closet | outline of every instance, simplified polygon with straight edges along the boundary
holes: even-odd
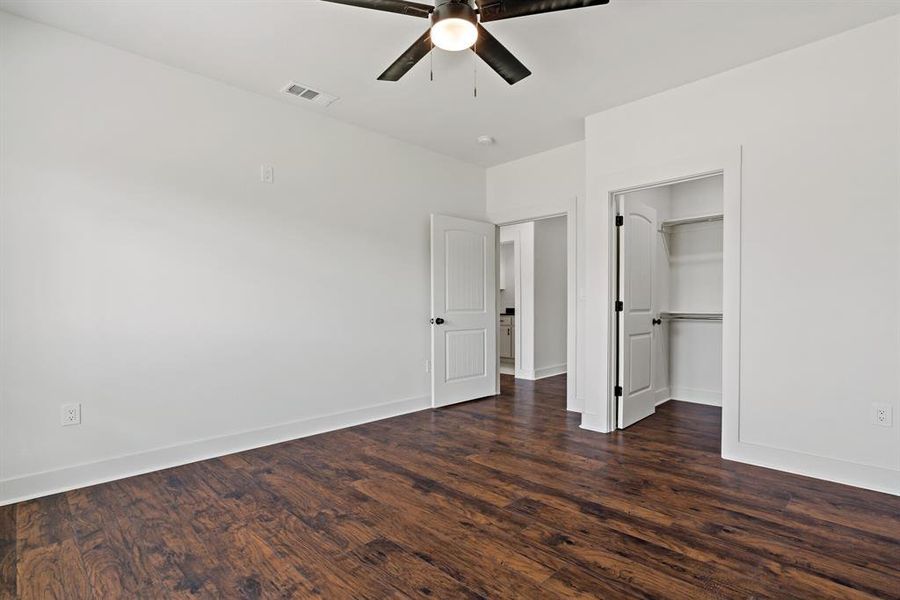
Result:
[[[721,176],[710,177],[622,194],[617,200],[621,226],[617,227],[619,258],[617,320],[617,386],[619,427],[625,427],[653,413],[656,406],[672,399],[721,406],[722,387],[723,197]]]

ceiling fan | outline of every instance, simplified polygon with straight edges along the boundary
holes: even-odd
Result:
[[[435,47],[451,51],[458,51],[470,48],[496,72],[511,85],[531,75],[531,71],[483,27],[481,23],[555,11],[608,4],[609,0],[474,0],[476,6],[472,6],[469,0],[435,0],[435,6],[405,0],[324,0],[331,2],[431,19],[431,27],[379,76],[379,80],[396,82]]]

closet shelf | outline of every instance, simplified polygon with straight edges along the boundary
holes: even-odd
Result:
[[[724,215],[720,213],[705,215],[678,219],[662,221],[659,228],[659,233],[670,233],[672,228],[679,226],[697,223],[724,221]]]
[[[661,312],[659,318],[664,321],[688,320],[695,321],[723,321],[723,314],[720,312],[716,313],[710,312]]]
[[[712,214],[662,221],[659,225],[658,233],[662,234],[662,237],[667,257],[670,253],[669,248],[669,235],[673,234],[673,229],[679,226],[698,223],[719,222],[724,221],[724,214],[720,213]]]

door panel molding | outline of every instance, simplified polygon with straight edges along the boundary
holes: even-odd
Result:
[[[497,394],[499,390],[497,332],[497,228],[494,224],[440,215],[431,215],[431,379],[432,407],[438,407]]]
[[[657,217],[655,209],[635,198],[622,197],[620,208],[624,222],[619,229],[621,255],[616,263],[622,266],[619,275],[621,293],[622,311],[619,315],[620,327],[617,328],[620,378],[621,394],[618,398],[617,423],[618,428],[625,428],[655,412],[655,395],[652,388],[655,369],[653,340],[655,336],[652,323],[654,303],[654,292],[657,234]]]

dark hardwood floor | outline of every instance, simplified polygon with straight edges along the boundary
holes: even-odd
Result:
[[[719,457],[720,410],[673,401],[625,432],[603,435],[579,429],[579,416],[566,413],[564,376],[533,383],[504,377],[504,395],[434,411],[427,411],[0,508],[0,597],[43,598],[409,598],[900,598],[900,498],[725,461]]]

